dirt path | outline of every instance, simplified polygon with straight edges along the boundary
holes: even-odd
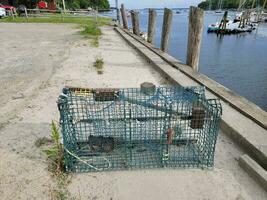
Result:
[[[41,150],[34,145],[36,139],[44,136],[49,137],[50,131],[50,124],[52,120],[58,120],[58,113],[56,103],[57,97],[65,85],[84,87],[139,87],[140,83],[147,81],[160,85],[169,84],[166,80],[150,66],[113,31],[110,26],[103,29],[104,34],[100,40],[100,48],[92,48],[89,41],[81,37],[73,25],[23,24],[0,24],[0,41],[5,47],[6,51],[0,49],[0,54],[5,56],[4,64],[0,66],[0,118],[2,125],[0,129],[0,193],[4,199],[50,199],[55,183],[47,171],[47,164]],[[196,199],[264,199],[266,195],[238,165],[236,160],[243,152],[232,143],[233,142],[222,133],[219,138],[216,154],[216,160],[215,169],[207,171],[195,169],[191,170],[151,170],[74,174],[68,188],[71,194],[78,199]],[[95,58],[101,55],[104,59],[104,74],[98,75],[93,65]],[[8,40],[4,38],[13,38]]]
[[[0,124],[6,122],[11,119],[26,105],[28,100],[37,95],[42,87],[44,87],[55,70],[65,57],[68,56],[70,46],[78,39],[77,35],[73,34],[77,31],[69,26],[57,25],[56,26],[43,24],[42,25],[20,24],[13,25],[7,24],[1,24],[0,35],[1,35],[0,40],[1,45],[0,52],[1,58],[0,73],[0,111],[2,114],[0,117]]]

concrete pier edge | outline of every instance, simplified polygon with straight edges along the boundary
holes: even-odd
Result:
[[[239,158],[239,164],[252,178],[264,188],[267,193],[267,174],[266,170],[265,170],[252,159],[247,155],[245,154]]]
[[[192,68],[182,63],[178,60],[156,48],[152,45],[141,39],[141,38],[134,35],[127,30],[120,27],[114,27],[115,31],[131,46],[135,49],[149,62],[154,64],[156,68],[162,72],[166,77],[176,84],[180,85],[178,81],[173,76],[172,72],[174,68],[180,70],[178,71],[182,73],[200,85],[204,86],[210,92],[222,100],[228,105],[255,123],[255,125],[259,126],[262,128],[261,132],[265,139],[267,139],[267,113],[260,108],[256,105],[225,87],[204,75],[199,73],[192,70]],[[226,133],[242,148],[259,164],[267,171],[267,149],[266,140],[263,147],[258,145],[250,138],[246,137],[246,135],[243,135],[242,131],[237,129],[230,123],[223,119],[220,128]],[[150,56],[144,53],[144,50],[149,50],[161,58],[162,61],[160,64],[153,61]],[[160,67],[162,63],[167,63],[169,69]],[[130,42],[129,36],[133,39]]]
[[[155,53],[159,56],[166,62],[172,66],[176,68],[187,76],[204,86],[211,92],[215,94],[215,95],[219,97],[230,105],[237,110],[248,117],[263,128],[267,130],[267,113],[255,104],[222,85],[203,74],[194,71],[191,67],[184,64],[180,61],[150,44],[139,37],[131,33],[127,30],[116,26],[115,30],[121,30],[136,40]]]

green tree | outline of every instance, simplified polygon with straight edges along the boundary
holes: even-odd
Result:
[[[98,7],[98,9],[109,9],[110,7],[109,1],[107,0],[89,0],[89,5],[94,8]]]
[[[88,8],[89,6],[89,1],[87,0],[80,0],[80,8]]]
[[[203,1],[202,2],[198,4],[198,8],[199,7],[206,10],[209,8],[209,2],[211,1],[211,9],[217,9],[218,1],[220,0],[205,0]],[[234,9],[238,8],[240,0],[223,0],[222,8],[225,9],[236,8]],[[246,1],[246,2],[244,6],[246,8],[251,8],[253,0],[250,0]],[[262,6],[264,2],[264,0],[259,0],[259,4]]]
[[[66,7],[70,9],[82,8],[86,8],[90,7],[94,8],[99,7],[97,8],[101,10],[105,9],[105,10],[110,8],[110,5],[108,0],[65,0],[66,4]]]

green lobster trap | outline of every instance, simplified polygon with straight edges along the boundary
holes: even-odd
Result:
[[[58,105],[60,113],[60,120],[63,138],[65,166],[67,171],[81,172],[107,170],[146,168],[175,167],[212,167],[214,162],[214,154],[220,120],[222,112],[221,105],[218,100],[209,100],[205,98],[203,87],[190,87],[186,88],[182,87],[153,87],[149,89],[142,88],[118,89],[98,89],[64,88],[63,93],[59,96]]]

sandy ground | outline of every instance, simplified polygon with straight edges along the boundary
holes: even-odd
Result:
[[[51,199],[51,190],[56,187],[55,181],[51,177],[47,170],[47,163],[41,149],[34,145],[36,139],[45,136],[49,137],[50,131],[49,123],[53,120],[58,120],[58,113],[56,103],[57,97],[65,85],[84,87],[139,87],[140,83],[147,81],[160,85],[170,84],[132,49],[109,27],[102,28],[104,33],[100,40],[100,47],[96,48],[90,46],[90,41],[81,37],[74,25],[28,24],[6,24],[0,23],[1,60],[0,71],[0,191],[1,199]],[[266,193],[238,165],[237,160],[243,153],[231,140],[222,133],[220,133],[216,150],[215,166],[213,170],[187,169],[170,170],[166,169],[110,172],[73,174],[70,183],[67,188],[73,197],[77,199],[122,199],[202,199],[232,199],[236,200],[247,199],[267,199]],[[93,65],[94,58],[101,55],[105,62],[103,75],[98,75]]]

